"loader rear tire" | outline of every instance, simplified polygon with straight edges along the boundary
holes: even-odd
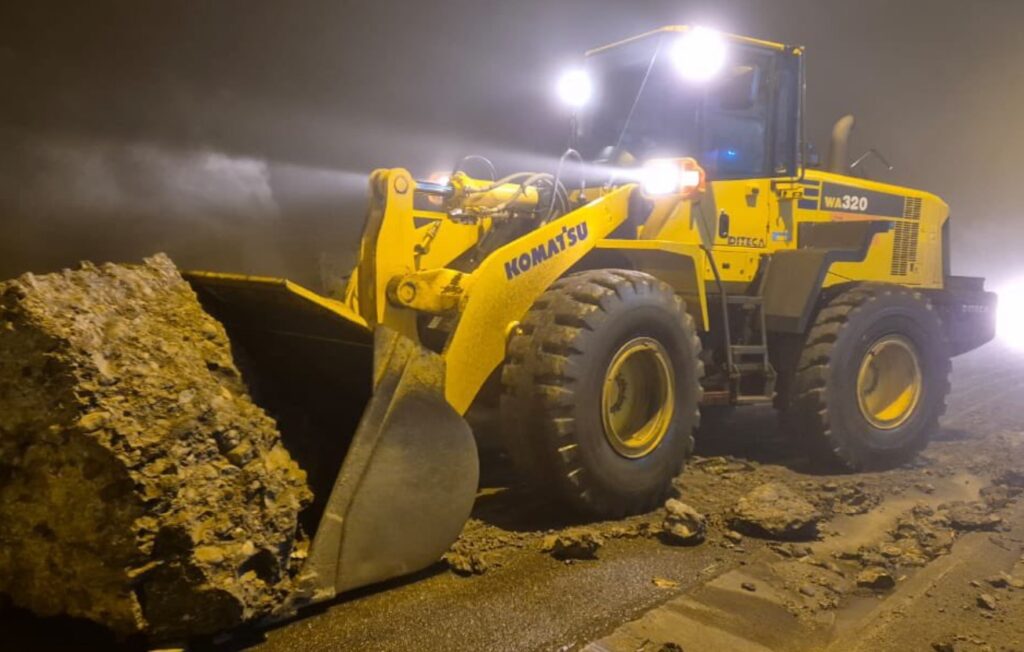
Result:
[[[699,422],[700,379],[704,371],[693,320],[670,286],[647,274],[625,270],[595,270],[562,277],[536,301],[510,340],[508,357],[502,373],[501,417],[506,445],[518,469],[538,488],[556,497],[572,510],[597,518],[614,518],[651,510],[665,499],[693,446],[693,433]]]
[[[939,315],[919,292],[896,285],[864,284],[835,295],[820,311],[809,332],[792,380],[790,401],[784,410],[782,423],[808,445],[811,454],[820,462],[840,465],[852,470],[887,469],[908,461],[927,445],[930,435],[937,429],[949,390],[950,357]]]

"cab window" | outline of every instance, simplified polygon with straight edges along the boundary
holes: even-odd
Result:
[[[733,59],[720,77],[708,89],[702,106],[700,124],[701,162],[711,179],[736,179],[791,175],[795,169],[796,119],[798,92],[798,72],[796,58],[791,55],[737,47]]]
[[[771,62],[770,55],[737,47],[728,66],[707,90],[701,116],[701,162],[711,179],[749,178],[766,176],[768,169],[768,129],[770,109],[770,87],[768,81]]]

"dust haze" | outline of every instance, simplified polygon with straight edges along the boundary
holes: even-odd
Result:
[[[79,260],[133,260],[163,249],[184,266],[286,275],[315,285],[324,255],[342,265],[354,260],[369,172],[377,166],[406,166],[418,175],[449,167],[465,153],[487,154],[505,171],[552,166],[566,142],[568,117],[550,92],[556,73],[588,48],[664,24],[688,22],[808,46],[808,136],[824,154],[831,122],[848,111],[858,116],[852,154],[876,147],[897,167],[892,173],[869,162],[870,177],[934,191],[952,205],[955,273],[992,276],[996,282],[1024,275],[1017,251],[1023,230],[1018,192],[1024,134],[1017,113],[1024,100],[1023,4],[1014,0],[861,2],[799,0],[695,2],[522,1],[517,3],[455,0],[442,3],[300,1],[288,3],[223,1],[168,3],[100,2],[79,5],[40,3],[0,11],[0,70],[6,87],[0,113],[0,278],[72,265]]]

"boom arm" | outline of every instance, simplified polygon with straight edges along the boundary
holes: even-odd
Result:
[[[444,266],[420,267],[416,254],[426,233],[423,227],[416,227],[414,200],[417,185],[406,170],[378,170],[370,177],[373,196],[363,236],[358,275],[358,293],[348,299],[371,327],[386,326],[418,342],[417,316],[424,313],[448,319],[454,324],[442,353],[446,368],[444,390],[447,401],[461,414],[467,410],[487,378],[504,359],[507,336],[539,295],[627,219],[633,184],[616,188],[578,209],[548,223],[492,251],[471,271],[465,272]],[[452,259],[481,240],[493,224],[488,212],[514,201],[525,207],[538,204],[537,191],[514,184],[501,184],[489,191],[480,191],[480,182],[464,181],[455,184],[454,197],[448,200],[461,217],[463,210],[476,210],[477,239],[452,252]]]

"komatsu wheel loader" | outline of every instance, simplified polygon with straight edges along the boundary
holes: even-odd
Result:
[[[993,338],[995,297],[980,279],[951,276],[949,207],[934,194],[851,176],[845,151],[850,119],[838,122],[828,169],[813,166],[804,137],[804,49],[683,26],[671,26],[588,52],[584,66],[564,76],[558,90],[577,110],[573,125],[574,148],[562,157],[555,172],[480,179],[458,169],[442,182],[417,181],[404,169],[375,170],[359,259],[343,297],[322,297],[285,280],[196,272],[188,276],[207,309],[224,323],[254,374],[254,391],[279,421],[321,490],[314,541],[303,577],[309,601],[414,571],[436,562],[458,535],[471,510],[478,481],[478,454],[466,414],[478,407],[497,408],[508,452],[527,478],[563,504],[599,519],[650,510],[663,500],[690,452],[701,408],[775,403],[787,424],[818,455],[856,470],[902,463],[925,445],[944,408],[951,358]]]

